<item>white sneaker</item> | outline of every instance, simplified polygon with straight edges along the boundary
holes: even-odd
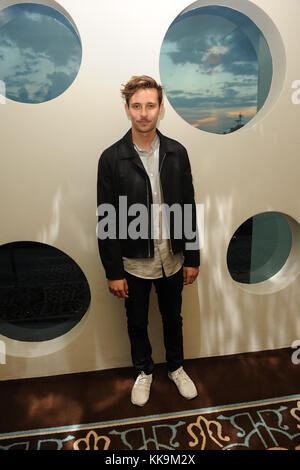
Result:
[[[152,374],[147,375],[143,372],[141,372],[137,378],[131,392],[131,401],[134,405],[143,406],[146,404],[149,399],[150,393],[150,389],[152,381]]]
[[[186,373],[182,367],[180,367],[180,368],[173,372],[168,372],[168,376],[176,385],[181,395],[186,398],[189,399],[195,398],[198,394],[197,390],[193,382],[190,378]]]

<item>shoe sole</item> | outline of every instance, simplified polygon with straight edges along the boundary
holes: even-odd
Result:
[[[148,401],[142,404],[138,403],[135,402],[131,400],[131,403],[136,406],[143,407]]]
[[[131,403],[136,406],[142,407],[146,404],[147,404],[150,398],[150,395],[148,399],[146,402],[142,403],[137,402],[132,399],[132,396],[131,399]]]

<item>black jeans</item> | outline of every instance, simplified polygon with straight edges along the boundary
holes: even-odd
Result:
[[[166,359],[169,371],[173,371],[179,368],[183,362],[183,343],[181,310],[182,302],[183,276],[183,267],[178,272],[171,276],[157,279],[145,279],[134,276],[126,272],[125,274],[128,285],[129,294],[129,298],[125,299],[125,305],[127,317],[128,331],[131,347],[132,362],[138,372],[144,371],[147,374],[152,373],[154,366],[152,358],[152,350],[148,335],[148,318],[149,298],[152,282],[154,284],[158,298],[158,302],[163,324],[164,343],[166,351]]]

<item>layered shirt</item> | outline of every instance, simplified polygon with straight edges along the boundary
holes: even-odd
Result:
[[[134,146],[141,160],[150,180],[152,193],[152,198],[153,204],[152,208],[154,232],[154,258],[129,258],[123,257],[123,262],[125,271],[138,277],[149,279],[154,279],[163,277],[163,272],[168,277],[179,271],[183,264],[184,260],[183,253],[173,254],[170,249],[170,242],[168,236],[168,231],[167,222],[161,209],[161,205],[163,202],[163,198],[160,181],[159,170],[159,154],[160,142],[158,134],[152,141],[150,153],[134,144]]]

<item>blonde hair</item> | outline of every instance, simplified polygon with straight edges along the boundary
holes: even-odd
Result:
[[[156,82],[152,77],[144,75],[140,76],[133,76],[127,84],[123,85],[122,84],[121,95],[129,106],[130,99],[136,91],[140,89],[153,88],[157,90],[158,94],[159,106],[162,102],[163,96],[163,87]]]

